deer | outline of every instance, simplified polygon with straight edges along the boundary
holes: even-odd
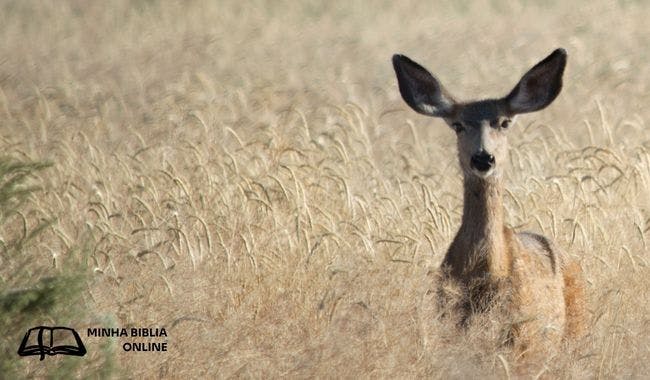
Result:
[[[461,326],[466,326],[473,315],[486,311],[505,293],[505,312],[510,318],[507,342],[518,342],[525,351],[534,344],[557,345],[565,338],[578,338],[584,330],[584,281],[581,267],[545,236],[530,232],[516,232],[505,224],[503,200],[504,191],[503,176],[508,160],[508,137],[517,115],[542,110],[556,99],[562,88],[562,79],[568,56],[564,49],[558,48],[526,72],[517,84],[505,97],[463,102],[456,100],[428,70],[404,55],[397,54],[391,57],[401,96],[408,106],[420,114],[440,118],[456,133],[458,158],[463,178],[463,207],[461,224],[440,265],[440,279],[439,298],[445,303],[444,284],[455,284],[460,298],[456,304]]]

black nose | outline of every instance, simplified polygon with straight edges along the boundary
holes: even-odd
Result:
[[[495,161],[494,156],[484,151],[474,154],[471,158],[471,166],[481,172],[487,171],[493,166]]]

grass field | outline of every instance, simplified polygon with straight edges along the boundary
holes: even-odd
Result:
[[[29,185],[40,186],[0,228],[2,243],[48,222],[30,244],[0,256],[0,286],[10,293],[52,276],[79,274],[77,298],[61,296],[30,319],[17,317],[2,342],[4,352],[14,352],[29,323],[72,325],[81,332],[89,352],[85,358],[15,359],[20,376],[42,376],[77,359],[73,374],[101,377],[164,378],[232,377],[503,378],[510,376],[561,378],[641,378],[650,373],[650,277],[648,241],[650,237],[650,52],[650,5],[642,1],[547,2],[535,0],[322,2],[228,1],[0,1],[0,142],[3,154],[14,160],[52,163],[29,177]],[[434,294],[435,272],[459,224],[462,208],[462,183],[455,153],[455,135],[442,122],[416,114],[401,101],[389,57],[395,52],[405,53],[434,72],[452,93],[463,99],[505,95],[528,68],[560,46],[570,53],[563,92],[547,110],[520,117],[510,133],[512,147],[507,178],[506,215],[509,225],[549,235],[583,266],[588,284],[589,332],[582,340],[551,349],[546,360],[530,365],[496,342],[501,327],[485,319],[462,334],[438,318]],[[168,353],[125,353],[121,339],[85,338],[86,327],[166,327]],[[61,312],[67,301],[84,312]]]

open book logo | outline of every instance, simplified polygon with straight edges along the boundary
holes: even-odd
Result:
[[[40,355],[40,360],[44,360],[45,355],[53,356],[54,355],[63,355],[84,356],[87,352],[78,334],[74,329],[65,327],[54,327],[40,326],[29,329],[25,335],[17,353],[22,356]]]

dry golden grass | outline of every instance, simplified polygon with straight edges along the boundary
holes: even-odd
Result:
[[[55,164],[39,178],[47,190],[30,203],[29,222],[54,215],[58,218],[33,247],[43,260],[32,264],[53,273],[66,264],[65,249],[90,236],[94,247],[88,261],[94,273],[83,297],[97,319],[81,321],[84,326],[164,326],[168,329],[170,353],[127,355],[116,345],[117,366],[132,377],[368,377],[501,378],[520,375],[556,378],[640,378],[650,373],[648,240],[650,236],[650,140],[647,123],[650,119],[649,6],[641,1],[600,1],[569,5],[534,1],[354,2],[195,1],[179,2],[135,1],[88,2],[78,1],[4,1],[0,3],[0,124],[3,152],[19,158],[48,159]],[[549,109],[521,117],[511,132],[512,154],[507,182],[506,213],[510,225],[547,234],[581,263],[588,283],[589,333],[584,339],[553,349],[542,362],[526,363],[498,343],[501,327],[488,315],[461,334],[439,319],[434,296],[436,270],[459,224],[462,195],[453,134],[442,122],[417,115],[401,102],[390,60],[392,53],[403,52],[429,67],[458,98],[504,95],[530,66],[561,45],[570,53],[563,92]],[[99,340],[87,339],[90,357],[97,359]]]

